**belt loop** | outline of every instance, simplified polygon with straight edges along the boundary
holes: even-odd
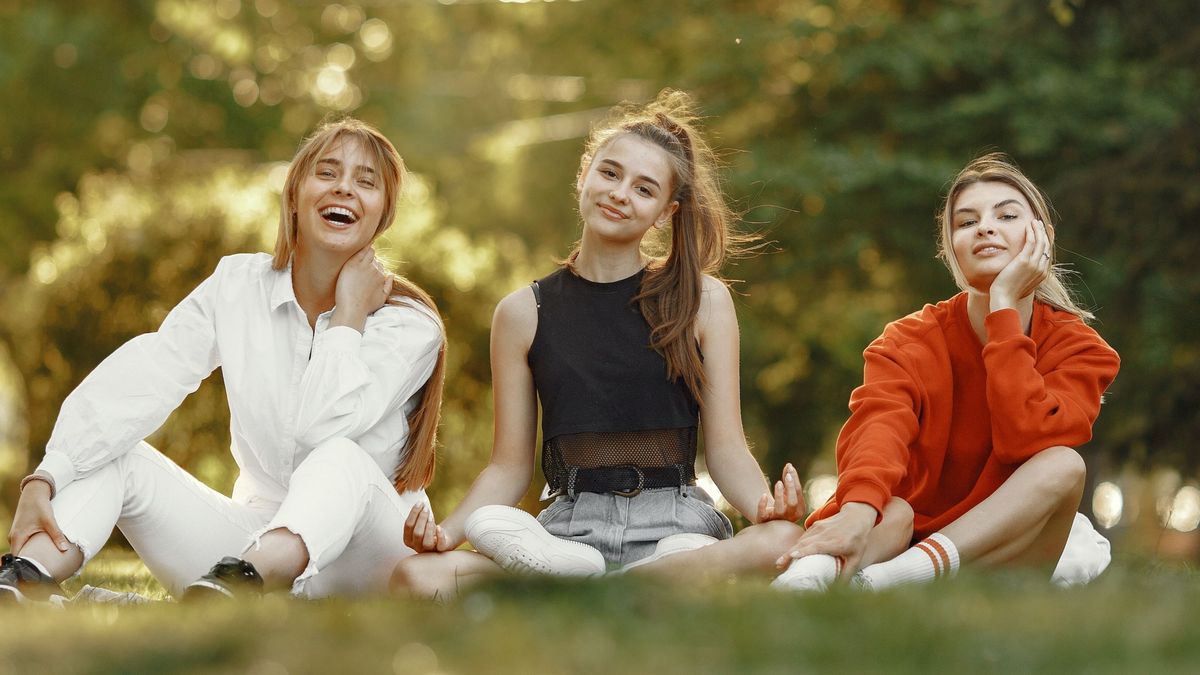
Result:
[[[566,485],[566,493],[573,501],[576,497],[575,486],[578,471],[578,467],[573,466],[568,468],[568,471]]]

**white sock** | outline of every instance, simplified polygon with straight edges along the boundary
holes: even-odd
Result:
[[[16,556],[23,560],[35,567],[40,573],[47,577],[52,577],[44,565],[37,561],[31,558],[20,556]]]
[[[879,590],[902,584],[915,583],[925,583],[941,577],[952,577],[959,569],[959,555],[956,547],[950,539],[940,533],[934,533],[893,559],[888,561],[871,565],[860,571],[855,577],[855,581],[866,588]]]
[[[802,591],[824,591],[834,582],[840,573],[843,566],[843,559],[825,554],[813,554],[796,559],[790,564],[787,570],[780,575],[770,585],[775,588]]]

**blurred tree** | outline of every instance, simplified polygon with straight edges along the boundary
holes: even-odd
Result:
[[[277,0],[167,0],[88,4],[11,0],[0,12],[0,91],[17,113],[0,118],[0,285],[32,295],[0,321],[0,332],[29,391],[30,451],[37,455],[61,398],[92,364],[128,335],[152,329],[164,309],[210,269],[219,251],[259,246],[245,239],[198,247],[205,255],[156,288],[143,288],[136,255],[172,258],[181,242],[218,236],[229,220],[204,221],[191,239],[161,232],[165,218],[130,218],[130,232],[66,266],[47,284],[45,260],[78,235],[70,226],[70,204],[88,208],[86,171],[117,171],[167,215],[177,184],[155,174],[195,149],[238,148],[249,152],[237,167],[287,159],[303,134],[328,111],[351,111],[387,132],[420,175],[420,216],[388,237],[390,250],[441,301],[452,343],[439,506],[453,502],[486,458],[490,428],[486,334],[492,305],[503,293],[545,272],[578,235],[573,189],[582,137],[592,121],[619,99],[648,99],[663,85],[695,91],[719,146],[728,149],[728,190],[779,251],[735,264],[743,332],[743,398],[748,431],[770,473],[788,459],[804,466],[829,451],[861,369],[861,349],[892,319],[955,292],[949,276],[935,260],[933,215],[945,184],[969,158],[991,147],[1009,151],[1049,194],[1063,215],[1057,241],[1080,274],[1084,300],[1098,309],[1100,330],[1126,359],[1090,449],[1113,458],[1194,467],[1200,457],[1191,441],[1200,431],[1197,282],[1187,266],[1197,248],[1198,166],[1200,26],[1188,1],[1083,0],[947,2],[876,0],[657,0],[652,11],[635,1],[288,4]],[[92,287],[105,288],[108,304],[136,297],[123,324],[69,331],[97,318],[71,317]],[[96,212],[120,209],[116,202],[96,202]]]

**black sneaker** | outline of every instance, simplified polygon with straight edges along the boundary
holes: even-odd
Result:
[[[188,586],[184,591],[182,600],[187,601],[206,598],[249,596],[260,596],[263,591],[263,580],[251,563],[238,558],[227,556],[211,568],[209,572]]]
[[[26,559],[7,553],[0,557],[0,603],[16,602],[21,603],[32,600],[37,601],[46,601],[53,595],[64,595],[61,587],[51,577],[44,574]]]

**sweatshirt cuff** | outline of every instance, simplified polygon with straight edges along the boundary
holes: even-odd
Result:
[[[843,505],[852,502],[866,503],[877,511],[876,525],[881,521],[884,507],[890,496],[883,491],[877,486],[869,484],[862,484],[849,487],[838,499],[839,512]]]
[[[1006,308],[989,313],[985,318],[985,327],[989,342],[993,342],[1016,336],[1023,336],[1024,332],[1018,311],[1011,308]]]
[[[353,328],[346,326],[333,326],[324,331],[318,338],[314,347],[340,352],[356,352],[361,345],[363,335]]]
[[[63,453],[55,451],[48,451],[35,471],[47,474],[53,479],[56,494],[60,493],[68,485],[76,479],[77,473],[69,457]]]

